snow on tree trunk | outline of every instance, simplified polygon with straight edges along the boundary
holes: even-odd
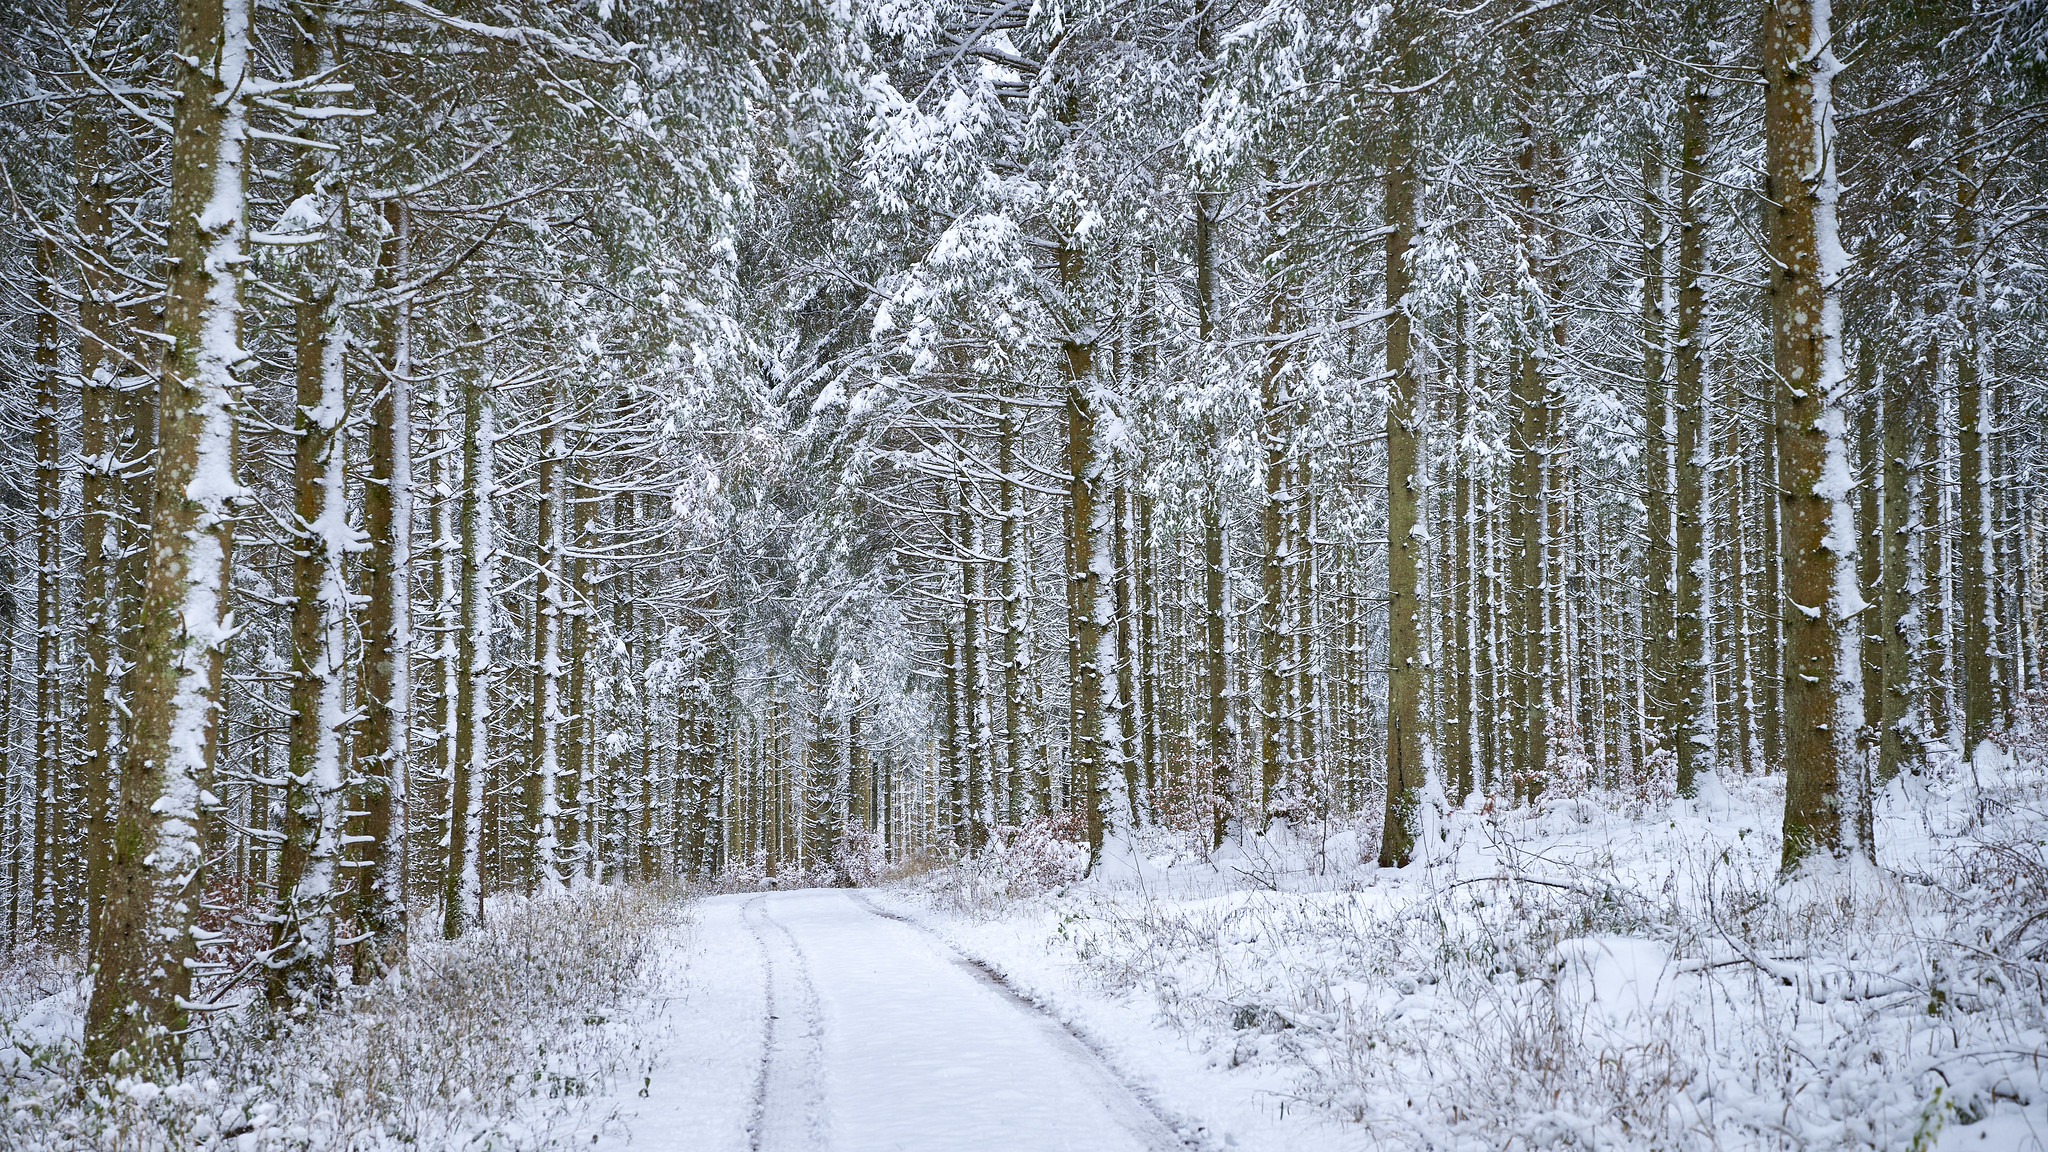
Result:
[[[1855,392],[1858,397],[1856,437],[1856,472],[1860,478],[1857,509],[1859,546],[1858,559],[1858,586],[1876,617],[1883,600],[1879,501],[1883,486],[1879,456],[1882,448],[1877,422],[1880,411],[1876,348],[1867,339],[1858,344]],[[1860,630],[1859,658],[1864,727],[1873,742],[1880,737],[1885,699],[1883,668],[1883,645],[1886,630],[1878,619]]]
[[[1029,587],[1025,575],[1025,515],[1019,446],[1022,415],[1006,392],[998,415],[997,466],[1000,475],[999,590],[1002,606],[1002,656],[1003,758],[1009,801],[1006,822],[1018,826],[1028,817],[1048,816],[1050,797],[1036,786],[1037,774],[1031,756],[1031,737],[1027,730],[1029,642],[1027,631]]]
[[[343,809],[343,743],[349,711],[344,701],[347,620],[350,606],[342,565],[359,540],[347,517],[343,431],[347,415],[344,368],[346,342],[331,295],[301,304],[296,494],[291,534],[294,539],[293,682],[283,841],[279,857],[278,906],[266,992],[273,1005],[301,1010],[332,998]]]
[[[1545,561],[1546,499],[1544,475],[1549,446],[1549,388],[1544,378],[1542,340],[1547,308],[1543,298],[1541,236],[1537,221],[1540,172],[1533,34],[1526,29],[1517,79],[1518,119],[1514,193],[1519,212],[1514,255],[1519,307],[1513,330],[1514,381],[1509,499],[1511,503],[1507,547],[1511,571],[1509,601],[1514,616],[1509,628],[1512,707],[1509,778],[1516,797],[1539,792],[1548,770],[1548,709]]]
[[[1843,357],[1839,288],[1848,266],[1836,230],[1837,179],[1831,85],[1840,68],[1833,51],[1828,0],[1770,0],[1764,35],[1766,164],[1771,202],[1773,348],[1777,385],[1786,646],[1785,716],[1786,770],[1783,867],[1790,874],[1808,858],[1870,848],[1854,843],[1853,806],[1859,801],[1862,758],[1858,619],[1865,606],[1857,584],[1855,528],[1845,409],[1849,379]]]
[[[1681,118],[1681,151],[1675,208],[1678,230],[1672,412],[1676,428],[1674,509],[1676,514],[1673,680],[1668,683],[1677,790],[1682,797],[1694,795],[1696,774],[1713,769],[1714,743],[1709,688],[1706,528],[1710,518],[1706,483],[1712,456],[1704,382],[1704,222],[1700,218],[1708,100],[1704,84],[1696,79],[1688,88]]]
[[[1958,174],[1954,204],[1955,250],[1960,262],[1954,317],[1959,337],[1955,353],[1958,427],[1958,518],[1961,534],[1956,557],[1956,597],[1962,625],[1957,647],[1961,673],[1962,751],[1975,765],[1997,762],[2003,755],[1991,741],[1995,726],[1999,675],[1996,543],[1998,537],[1994,507],[1995,390],[1988,378],[1979,310],[1981,264],[1976,213],[1979,178],[1974,151],[1965,149]],[[1973,116],[1973,126],[1981,131],[1981,114]]]
[[[315,243],[293,246],[296,329],[296,399],[293,511],[286,533],[292,544],[292,682],[283,829],[271,952],[266,962],[266,997],[274,1010],[301,1014],[327,1004],[334,997],[335,919],[340,909],[345,774],[347,628],[352,606],[343,568],[349,554],[361,544],[348,518],[346,429],[348,424],[346,306],[342,287],[328,267],[333,255]],[[293,200],[274,229],[277,234],[315,235],[347,228],[329,181],[327,152],[305,148],[297,159]],[[318,19],[308,18],[292,36],[293,75],[305,80],[332,66]]]
[[[396,968],[404,958],[407,938],[408,818],[410,789],[412,512],[413,488],[411,432],[412,317],[410,299],[384,300],[374,361],[381,373],[370,414],[368,483],[364,486],[363,515],[367,549],[363,566],[368,599],[364,628],[366,652],[361,675],[366,711],[357,750],[358,773],[364,778],[363,835],[369,838],[355,904],[367,939],[357,955],[355,974],[359,984]],[[410,211],[401,200],[384,202],[376,285],[389,293],[411,276]]]
[[[236,478],[234,420],[239,401],[241,282],[243,268],[245,104],[250,89],[248,0],[179,0],[168,244],[170,279],[164,329],[172,344],[163,366],[153,516],[133,699],[133,740],[122,770],[105,913],[85,1034],[86,1060],[95,1068],[154,1074],[170,1066],[186,1023],[191,967],[201,941],[195,925],[220,686],[220,654],[236,628],[225,602],[233,514],[247,493]]]
[[[116,516],[123,497],[124,470],[116,449],[115,415],[121,371],[120,286],[113,275],[114,179],[106,113],[98,100],[76,101],[71,120],[74,185],[74,222],[84,257],[79,261],[77,379],[80,396],[81,554],[79,562],[83,673],[82,760],[78,769],[84,784],[85,907],[89,953],[96,945],[106,886],[113,788],[122,739],[117,714],[125,709],[117,664],[121,618],[116,563],[122,550]],[[109,67],[104,45],[94,37],[81,46],[86,57],[103,75]],[[69,10],[71,28],[81,30],[87,19],[83,5],[74,0]]]
[[[1123,658],[1118,639],[1115,542],[1115,502],[1112,496],[1115,448],[1109,441],[1113,424],[1103,417],[1111,414],[1099,382],[1093,380],[1086,402],[1094,416],[1088,423],[1091,431],[1085,477],[1091,491],[1087,560],[1087,607],[1090,622],[1088,658],[1100,712],[1095,755],[1098,765],[1089,803],[1106,852],[1114,843],[1120,857],[1136,851],[1128,841],[1136,813],[1129,778],[1124,725],[1125,703],[1118,695],[1115,671]]]
[[[1258,621],[1260,816],[1261,828],[1286,804],[1289,755],[1287,702],[1287,546],[1288,506],[1294,482],[1290,423],[1289,368],[1286,344],[1279,339],[1288,320],[1281,241],[1286,193],[1269,178],[1264,207],[1264,220],[1270,252],[1264,293],[1267,305],[1266,333],[1269,343],[1263,357],[1257,430],[1263,450],[1264,491],[1260,511],[1261,538]]]
[[[1949,588],[1951,556],[1947,540],[1949,521],[1946,419],[1947,406],[1942,377],[1948,354],[1937,341],[1927,348],[1929,400],[1919,456],[1921,572],[1919,656],[1923,738],[1930,748],[1949,741],[1953,664],[1950,637]]]
[[[559,837],[561,807],[557,788],[561,773],[562,680],[561,633],[566,607],[562,591],[565,542],[562,512],[566,487],[562,474],[566,455],[567,420],[566,381],[559,376],[547,384],[550,405],[539,467],[535,531],[542,555],[536,578],[533,636],[535,662],[532,765],[537,793],[533,872],[536,888],[543,894],[554,895],[564,888]],[[681,712],[684,688],[678,686],[678,705]]]
[[[69,886],[60,883],[68,812],[64,797],[70,774],[65,737],[63,643],[63,473],[59,430],[61,354],[59,324],[63,285],[59,284],[57,243],[47,232],[51,222],[42,222],[46,233],[35,241],[36,310],[34,364],[36,387],[32,437],[35,454],[34,503],[36,633],[35,638],[35,805],[32,846],[32,918],[38,938],[65,945],[64,918]]]
[[[1880,540],[1881,560],[1878,628],[1883,639],[1880,658],[1882,693],[1876,782],[1881,785],[1894,777],[1919,751],[1919,741],[1911,732],[1913,710],[1911,648],[1914,623],[1910,608],[1909,513],[1913,498],[1908,489],[1908,454],[1914,441],[1911,426],[1920,405],[1910,392],[1909,377],[1902,371],[1886,371],[1881,377],[1882,415]]]
[[[443,938],[455,939],[480,920],[482,893],[481,858],[484,786],[491,769],[492,616],[495,587],[496,400],[494,388],[483,365],[471,365],[464,372],[463,483],[460,514],[461,624],[456,657],[455,741],[450,786],[450,815],[442,896]],[[480,343],[480,327],[471,321],[472,343]]]

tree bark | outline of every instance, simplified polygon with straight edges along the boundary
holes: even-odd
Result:
[[[186,1021],[198,893],[203,884],[204,802],[216,748],[213,729],[220,688],[220,655],[229,635],[226,607],[234,509],[246,495],[235,478],[234,421],[245,354],[239,346],[244,226],[244,116],[250,13],[247,0],[180,0],[168,239],[170,275],[164,326],[173,344],[164,365],[152,523],[133,697],[133,739],[123,765],[109,864],[105,919],[95,960],[97,972],[85,1027],[85,1061],[95,1071],[163,1072],[174,1062]]]
[[[1260,599],[1258,615],[1259,657],[1259,742],[1261,826],[1275,817],[1286,804],[1286,776],[1291,751],[1287,738],[1287,581],[1289,557],[1286,550],[1289,502],[1293,491],[1293,471],[1289,419],[1292,409],[1288,393],[1288,358],[1285,345],[1278,340],[1287,322],[1284,270],[1276,265],[1285,258],[1279,246],[1285,192],[1269,185],[1265,207],[1268,240],[1273,252],[1266,268],[1267,326],[1268,343],[1261,377],[1259,435],[1264,457],[1264,493],[1261,509]]]
[[[385,300],[373,361],[383,375],[371,407],[368,480],[364,488],[364,528],[368,547],[362,567],[368,598],[363,629],[366,650],[361,675],[366,711],[357,748],[357,769],[363,780],[363,824],[368,859],[358,879],[357,908],[367,940],[356,954],[355,981],[362,984],[398,968],[407,947],[408,799],[410,790],[412,510],[411,384],[411,301]],[[410,210],[402,200],[384,202],[376,284],[387,293],[411,277]]]
[[[37,238],[35,250],[36,309],[34,367],[36,394],[32,436],[35,455],[35,573],[36,629],[35,652],[35,803],[33,827],[32,920],[38,937],[68,948],[66,917],[67,885],[59,883],[67,835],[64,796],[70,772],[65,739],[63,641],[63,475],[59,430],[61,363],[59,320],[63,288],[57,281],[57,242],[47,234]]]
[[[1105,811],[1109,804],[1105,767],[1104,685],[1110,667],[1100,662],[1103,623],[1097,615],[1099,569],[1094,561],[1099,535],[1095,485],[1095,412],[1088,391],[1093,372],[1092,347],[1069,338],[1064,344],[1066,449],[1068,485],[1069,628],[1077,675],[1072,687],[1072,777],[1082,803],[1086,805],[1091,873],[1101,862],[1105,838],[1114,823]]]
[[[1707,433],[1703,376],[1704,264],[1704,230],[1699,215],[1709,101],[1704,85],[1696,79],[1689,85],[1681,118],[1681,154],[1676,205],[1678,232],[1673,394],[1676,527],[1673,672],[1677,679],[1668,686],[1678,793],[1688,797],[1695,794],[1697,773],[1713,769],[1714,736],[1708,698],[1709,672],[1707,632],[1705,528],[1708,520],[1706,484],[1711,454],[1711,438]]]
[[[1773,361],[1777,379],[1782,554],[1784,571],[1786,793],[1782,866],[1789,875],[1811,856],[1838,854],[1850,844],[1846,823],[1860,794],[1858,616],[1864,607],[1856,584],[1856,540],[1848,460],[1839,282],[1847,267],[1836,234],[1837,186],[1831,87],[1836,72],[1827,7],[1816,0],[1769,0],[1764,31],[1766,166],[1771,219]]]
[[[1911,424],[1920,417],[1922,405],[1911,393],[1908,375],[1898,371],[1886,371],[1882,381],[1882,486],[1880,543],[1882,556],[1879,613],[1882,689],[1876,781],[1881,785],[1892,779],[1920,750],[1917,738],[1907,741],[1912,707],[1911,633],[1915,625],[1910,612],[1908,573],[1909,532],[1908,453],[1915,440]]]
[[[455,661],[456,697],[453,759],[450,780],[450,812],[442,895],[443,938],[454,940],[481,921],[484,785],[492,768],[489,747],[492,725],[493,644],[491,616],[495,589],[495,536],[496,440],[494,388],[482,364],[470,364],[462,372],[464,409],[463,448],[464,477],[460,500],[460,628]],[[469,343],[481,343],[481,328],[472,320]]]
[[[347,625],[351,607],[343,566],[358,539],[347,517],[346,466],[347,389],[344,302],[315,245],[296,254],[296,399],[293,515],[287,533],[292,543],[292,680],[283,827],[270,955],[266,963],[265,995],[273,1010],[302,1014],[327,1005],[335,995],[336,920],[342,888],[340,867],[344,832],[344,746],[349,710],[344,699]],[[346,228],[328,202],[327,153],[308,148],[298,160],[294,207],[310,206],[324,228]],[[295,77],[317,76],[332,62],[318,18],[303,18],[291,34]],[[307,218],[298,222],[309,230],[317,223]]]
[[[1955,559],[1955,591],[1961,627],[1956,648],[1961,682],[1962,754],[1976,763],[1995,763],[2002,754],[1990,743],[1997,721],[1998,647],[1995,493],[1995,395],[1985,368],[1984,337],[1978,308],[1980,260],[1976,213],[1978,190],[1974,152],[1966,150],[1957,179],[1954,214],[1956,256],[1961,263],[1955,316],[1959,339],[1955,352],[1957,398],[1958,498],[1959,544]]]
[[[1404,108],[1398,111],[1384,178],[1385,254],[1385,300],[1389,313],[1385,356],[1390,389],[1386,417],[1387,456],[1386,497],[1388,545],[1388,708],[1386,734],[1386,806],[1378,861],[1381,867],[1405,867],[1414,852],[1415,818],[1425,782],[1425,731],[1421,691],[1428,661],[1420,630],[1423,607],[1420,568],[1427,536],[1420,517],[1420,501],[1426,488],[1419,442],[1418,382],[1413,366],[1413,336],[1409,297],[1412,273],[1408,263],[1416,216],[1413,133]]]
[[[84,785],[85,912],[89,955],[97,943],[106,888],[114,780],[120,751],[119,639],[122,611],[115,571],[121,548],[116,518],[122,501],[123,467],[116,451],[115,418],[123,350],[116,299],[120,294],[112,252],[114,178],[106,115],[98,99],[82,99],[73,106],[71,129],[75,196],[74,221],[79,240],[77,376],[80,390],[81,554],[79,563],[83,672],[81,777]],[[83,0],[69,0],[67,22],[76,35],[84,32],[93,18]],[[89,36],[81,47],[103,75],[109,63]]]
[[[532,782],[533,796],[530,816],[534,836],[533,889],[550,896],[563,889],[559,831],[561,809],[558,795],[561,773],[562,681],[561,634],[566,606],[562,588],[565,551],[563,505],[568,413],[566,380],[558,378],[547,382],[549,409],[540,456],[536,502],[536,536],[541,554],[536,579],[533,643],[535,665],[533,711]],[[677,691],[678,713],[687,712],[683,685],[679,678]]]
[[[1518,217],[1515,254],[1520,308],[1514,331],[1514,387],[1509,479],[1510,603],[1514,618],[1509,631],[1514,697],[1509,775],[1516,797],[1526,797],[1540,791],[1548,770],[1548,698],[1545,623],[1545,473],[1549,395],[1543,372],[1541,341],[1546,311],[1541,282],[1543,258],[1537,216],[1540,173],[1535,101],[1534,37],[1525,29],[1524,59],[1518,74],[1519,98],[1515,197]]]

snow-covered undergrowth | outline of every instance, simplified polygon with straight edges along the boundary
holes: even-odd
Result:
[[[505,1150],[586,1144],[611,1115],[608,1094],[641,1086],[653,1053],[641,1046],[647,1001],[658,992],[653,962],[660,947],[688,927],[673,892],[601,889],[548,900],[496,902],[486,925],[456,942],[417,940],[400,978],[345,990],[341,1006],[308,1024],[275,1030],[255,1011],[217,1012],[189,1046],[183,1077],[168,1086],[127,1082],[108,1092],[79,1076],[78,1049],[85,992],[77,974],[54,965],[16,965],[0,986],[0,1148],[33,1152],[379,1152],[386,1149]]]
[[[1201,858],[1167,835],[1139,842],[1110,879],[1068,884],[1031,897],[1029,857],[1002,878],[1003,860],[926,877],[917,889],[958,941],[1047,999],[1131,1002],[1196,1045],[1219,1085],[1235,1080],[1273,1109],[1308,1107],[1378,1146],[1397,1148],[2048,1148],[2048,759],[2027,748],[2020,767],[1987,774],[1953,762],[1895,783],[1882,794],[1876,821],[1879,867],[1836,865],[1781,884],[1778,875],[1782,777],[1706,783],[1695,801],[1584,791],[1513,809],[1481,799],[1430,821],[1428,859],[1395,873],[1359,861],[1375,828],[1287,830]]]

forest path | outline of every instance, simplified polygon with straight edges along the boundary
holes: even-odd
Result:
[[[705,899],[696,906],[690,991],[674,1008],[663,1064],[623,1117],[633,1150],[744,1149],[748,1152],[1081,1152],[1166,1151],[1183,1145],[1084,1044],[933,936],[906,921],[877,911],[857,891],[803,890]]]

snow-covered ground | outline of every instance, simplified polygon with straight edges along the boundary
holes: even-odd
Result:
[[[883,1152],[985,1150],[1726,1149],[2048,1150],[2048,783],[2034,758],[2025,769],[1948,764],[1888,787],[1877,808],[1878,865],[1837,866],[1779,882],[1776,778],[1706,783],[1697,799],[1560,790],[1531,807],[1487,803],[1428,813],[1422,860],[1396,873],[1361,862],[1371,828],[1286,827],[1208,855],[1161,829],[1115,847],[1108,866],[1083,882],[1075,845],[1027,834],[987,857],[879,889],[739,893],[694,900],[637,891],[505,904],[485,930],[454,944],[420,944],[408,984],[353,991],[342,1009],[281,1039],[223,1020],[178,1085],[80,1096],[73,1074],[80,995],[76,972],[18,970],[0,992],[0,1148],[362,1152],[583,1147],[602,1152]]]
[[[1428,858],[1396,873],[1361,863],[1358,829],[1287,829],[1205,859],[1160,836],[1128,853],[1116,878],[1066,884],[1037,896],[1018,895],[1019,876],[1044,871],[1042,843],[1013,868],[999,859],[939,873],[890,898],[1070,1025],[1202,1148],[1830,1148],[2034,1150],[2048,1148],[2048,793],[2039,770],[1978,773],[1955,765],[1889,787],[1876,817],[1880,867],[1841,867],[1778,883],[1780,777],[1707,784],[1694,802],[1587,792],[1512,809],[1479,801],[1431,821]]]
[[[660,1057],[644,1098],[622,1100],[610,1150],[1242,1149],[1248,1152],[1360,1149],[2048,1149],[2048,787],[2037,770],[1978,774],[1955,764],[1888,788],[1878,807],[1879,867],[1843,865],[1780,884],[1776,827],[1781,780],[1707,781],[1697,800],[1582,792],[1515,809],[1482,801],[1431,818],[1425,859],[1396,873],[1361,863],[1361,828],[1284,829],[1208,857],[1163,831],[1122,846],[1099,876],[1080,882],[1074,846],[1028,835],[997,855],[882,889],[733,894],[698,902],[690,942],[667,961],[674,994],[656,1031]]]
[[[643,1100],[621,1102],[620,1128],[610,1147],[661,1152],[914,1150],[1164,1152],[1183,1143],[1101,1060],[1052,1019],[1026,1004],[933,935],[882,910],[856,890],[814,890],[714,897],[699,904],[683,988],[664,1019],[665,1059]]]
[[[75,966],[16,956],[0,972],[0,1152],[504,1152],[581,1145],[614,1128],[615,1098],[644,1085],[657,1053],[645,1040],[667,958],[691,951],[685,906],[672,892],[596,889],[546,900],[493,902],[486,925],[457,941],[415,940],[404,979],[346,991],[341,1004],[306,1026],[272,1030],[261,1017],[237,1010],[217,1012],[189,1044],[184,1077],[169,1085],[119,1082],[111,1092],[79,1075],[78,1044],[86,993]],[[226,994],[229,1005],[252,994],[246,983]]]

